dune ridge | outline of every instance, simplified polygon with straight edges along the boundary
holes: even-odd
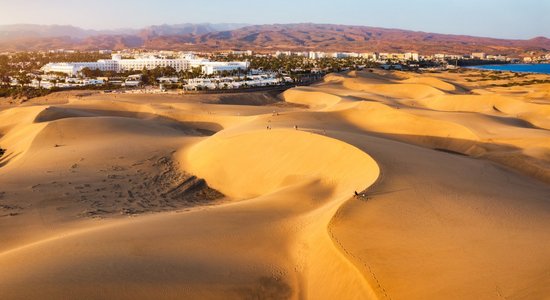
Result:
[[[300,105],[250,106],[250,96],[240,105],[186,97],[91,94],[49,104],[44,99],[0,111],[0,148],[7,150],[0,162],[0,279],[2,299],[114,298],[119,299],[456,299],[479,298],[542,299],[549,295],[550,243],[546,237],[550,226],[550,141],[547,85],[492,87],[490,81],[472,81],[481,72],[417,74],[376,70],[327,75],[323,83],[288,90],[279,96],[286,102]]]

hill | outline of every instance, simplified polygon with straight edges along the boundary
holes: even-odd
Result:
[[[94,31],[84,30],[69,26],[37,27],[32,30],[23,28],[19,32],[24,34],[15,34],[16,30],[0,26],[0,51],[45,50],[55,48],[69,48],[81,50],[138,48],[182,50],[207,50],[248,49],[264,51],[273,50],[321,51],[348,51],[365,52],[369,51],[392,52],[417,51],[424,54],[442,53],[459,53],[484,52],[492,54],[519,54],[532,51],[539,52],[550,50],[550,39],[542,36],[527,40],[498,39],[492,38],[431,33],[397,29],[390,29],[374,27],[303,23],[305,24],[281,24],[244,26],[244,24],[189,24],[153,26],[140,30]]]

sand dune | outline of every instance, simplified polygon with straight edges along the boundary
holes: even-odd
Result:
[[[406,299],[546,299],[550,294],[550,241],[547,234],[550,227],[550,110],[548,85],[490,86],[503,80],[482,81],[482,72],[419,74],[383,71],[352,72],[328,75],[320,85],[290,89],[279,96],[287,102],[279,104],[274,96],[256,94],[227,99],[216,96],[61,94],[0,110],[0,148],[7,150],[0,160],[0,298],[5,299]]]
[[[430,77],[415,77],[405,80],[401,81],[404,83],[419,84],[423,84],[429,86],[431,86],[443,91],[448,92],[453,92],[457,90],[456,86],[445,81],[436,78]]]
[[[286,102],[304,105],[317,110],[329,108],[334,105],[338,103],[342,102],[343,98],[329,93],[319,91],[318,89],[306,87],[300,87],[288,90],[283,93],[283,97]]]
[[[372,84],[367,81],[366,83],[361,80],[355,79],[351,79],[343,82],[344,87],[352,90],[365,91],[378,94],[386,97],[397,98],[417,99],[437,95],[442,95],[445,93],[434,87],[423,84],[413,83],[404,83],[400,84],[396,83],[392,84]]]
[[[501,115],[523,119],[535,126],[545,129],[550,129],[550,125],[548,117],[550,113],[550,106],[530,103],[515,98],[496,95],[445,95],[419,100],[418,102],[427,108],[445,111],[477,112],[494,115]]]

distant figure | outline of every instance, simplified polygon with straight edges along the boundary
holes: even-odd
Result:
[[[294,127],[295,130],[298,130],[298,126],[296,124]]]

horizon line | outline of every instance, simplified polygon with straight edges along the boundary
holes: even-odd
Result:
[[[48,24],[32,23],[0,23],[0,26],[20,26],[24,25],[39,26],[63,26],[72,27],[87,31],[106,31],[129,30],[142,30],[154,26],[170,26],[190,24],[191,25],[244,25],[241,28],[252,26],[265,26],[288,25],[302,25],[306,24],[315,25],[331,25],[338,26],[361,27],[377,28],[381,29],[396,30],[408,31],[420,33],[427,33],[444,35],[461,36],[496,39],[501,40],[521,40],[526,41],[538,38],[543,38],[550,39],[550,36],[538,35],[533,36],[530,38],[510,38],[476,35],[461,33],[447,33],[431,31],[409,29],[393,27],[384,27],[369,25],[346,24],[330,23],[302,22],[280,23],[264,23],[260,24],[248,23],[226,22],[190,22],[174,23],[152,24],[139,27],[121,27],[106,29],[92,28],[69,24],[62,24],[52,23]],[[238,29],[233,29],[229,30],[222,30],[225,31],[230,31]]]

